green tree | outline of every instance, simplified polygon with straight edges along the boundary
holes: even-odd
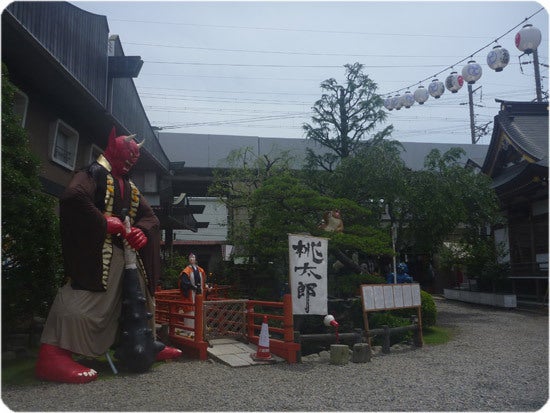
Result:
[[[332,185],[332,192],[339,196],[351,199],[363,206],[372,209],[374,219],[373,224],[379,224],[381,214],[387,213],[392,224],[399,221],[407,212],[406,206],[402,200],[408,189],[406,178],[410,172],[406,166],[400,155],[400,150],[404,147],[397,141],[383,139],[364,146],[353,156],[342,160],[341,164],[336,168],[330,181]]]
[[[330,238],[329,249],[339,259],[359,272],[360,267],[346,256],[343,251],[351,250],[366,254],[390,254],[388,235],[383,232],[364,223],[371,211],[347,199],[326,197],[313,190],[290,173],[274,176],[266,180],[263,185],[252,194],[250,207],[256,219],[251,229],[247,242],[250,253],[256,257],[259,263],[278,262],[281,268],[287,268],[288,260],[288,233],[305,233]],[[346,217],[346,229],[345,233],[326,232],[318,227],[323,211],[337,209]]]
[[[380,220],[382,214],[386,214],[390,224],[397,227],[396,251],[403,254],[408,252],[427,253],[436,253],[448,237],[457,232],[464,242],[475,244],[486,226],[497,221],[499,216],[496,198],[487,177],[464,167],[460,160],[465,152],[459,148],[453,148],[442,154],[437,150],[433,150],[425,159],[425,170],[415,171],[408,169],[400,157],[399,144],[386,140],[373,145],[365,146],[353,156],[343,160],[331,175],[332,193],[340,197],[348,198],[373,211],[372,225],[386,226],[389,233],[388,223]]]
[[[453,148],[442,154],[436,149],[432,150],[425,160],[425,170],[413,172],[409,183],[412,189],[409,193],[409,211],[412,217],[406,229],[410,234],[408,238],[413,239],[417,248],[427,252],[435,252],[441,247],[444,240],[449,238],[450,234],[455,234],[456,239],[469,244],[477,243],[481,234],[485,233],[486,227],[499,221],[500,215],[496,195],[490,186],[490,180],[486,175],[476,173],[472,169],[464,167],[460,160],[465,152],[459,148]]]
[[[258,157],[251,148],[247,147],[231,151],[223,163],[223,167],[216,168],[213,172],[214,179],[208,190],[208,195],[217,197],[227,206],[230,216],[228,232],[228,241],[236,246],[236,255],[249,255],[247,246],[250,230],[256,220],[256,216],[251,203],[251,197],[254,191],[261,187],[264,181],[272,176],[283,174],[289,171],[293,158],[288,155],[288,151],[275,151]]]
[[[21,126],[21,119],[14,113],[13,106],[15,89],[9,80],[6,68],[3,64],[2,69],[2,314],[2,331],[9,332],[27,325],[34,315],[45,315],[58,287],[60,264],[60,247],[58,233],[58,220],[54,212],[55,200],[41,191],[41,185],[38,177],[39,161],[30,149],[26,132]]]
[[[229,239],[235,246],[238,255],[250,257],[264,268],[270,267],[278,269],[279,273],[286,273],[287,266],[288,244],[287,234],[305,232],[331,238],[330,248],[342,260],[351,260],[344,255],[342,251],[351,250],[375,254],[387,254],[391,252],[388,248],[389,240],[385,233],[369,225],[370,210],[347,199],[323,196],[300,179],[296,171],[290,169],[292,159],[283,153],[278,156],[256,158],[251,156],[251,150],[241,150],[230,155],[227,164],[234,166],[229,169],[220,169],[215,172],[215,179],[209,190],[209,194],[220,197],[227,205],[231,213]],[[328,233],[318,228],[324,212],[338,208],[346,218],[346,233]],[[357,264],[353,264],[358,273],[360,269]]]
[[[323,81],[320,86],[323,91],[321,98],[317,100],[312,108],[314,113],[311,124],[307,123],[303,125],[306,137],[333,151],[325,154],[317,155],[310,150],[308,152],[308,160],[316,166],[331,172],[340,159],[346,158],[354,154],[360,146],[360,142],[369,139],[375,141],[383,139],[391,134],[393,126],[388,126],[379,132],[375,132],[377,125],[386,120],[386,112],[382,109],[383,101],[381,97],[376,94],[377,84],[363,73],[363,65],[358,63],[344,65],[346,72],[345,84],[341,85],[333,78]]]

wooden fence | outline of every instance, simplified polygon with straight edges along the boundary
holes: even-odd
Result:
[[[183,349],[188,355],[203,360],[207,360],[208,337],[209,329],[217,329],[218,333],[225,329],[229,336],[235,336],[235,332],[245,331],[245,340],[257,345],[263,317],[267,315],[270,337],[270,351],[290,363],[296,363],[300,349],[300,345],[294,342],[294,332],[291,295],[285,295],[282,302],[274,301],[244,300],[225,300],[221,297],[209,296],[206,302],[202,294],[196,295],[194,304],[184,299],[179,290],[158,290],[155,295],[156,301],[155,319],[157,324],[167,327],[168,337],[173,344]],[[243,303],[243,309],[239,310],[235,305]],[[220,337],[220,333],[210,336]],[[227,317],[220,321],[220,316]]]

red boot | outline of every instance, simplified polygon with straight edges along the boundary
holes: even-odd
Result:
[[[161,361],[170,359],[174,359],[179,357],[182,355],[182,351],[178,349],[173,347],[165,346],[165,348],[157,354],[156,359],[156,361]]]
[[[72,359],[70,351],[51,345],[42,343],[40,348],[35,368],[35,374],[38,379],[50,381],[70,383],[85,383],[93,381],[97,378],[97,372],[94,370],[81,365],[76,362]]]

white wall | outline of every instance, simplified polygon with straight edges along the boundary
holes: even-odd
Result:
[[[226,206],[215,197],[189,197],[189,205],[206,205],[202,214],[194,214],[195,219],[199,222],[209,222],[208,228],[199,228],[197,233],[186,230],[174,230],[174,241],[221,241],[225,242],[227,239],[227,225],[228,215]]]

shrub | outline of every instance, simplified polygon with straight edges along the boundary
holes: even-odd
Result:
[[[369,329],[382,328],[382,326],[386,325],[391,328],[394,327],[398,327],[410,325],[410,320],[399,316],[393,312],[387,311],[389,312],[375,312],[369,314]],[[391,334],[390,339],[390,343],[393,344],[409,340],[412,338],[412,331],[406,331],[401,333]],[[383,336],[376,336],[373,343],[379,345],[383,343]]]
[[[422,324],[423,328],[434,326],[436,324],[437,314],[437,310],[433,298],[430,294],[423,290],[421,290],[421,310]],[[410,316],[418,314],[417,313],[416,309],[408,308],[407,309],[397,310],[396,309],[395,314],[406,319],[410,319]]]
[[[45,316],[59,286],[62,278],[58,219],[54,211],[56,200],[43,192],[39,177],[40,161],[30,148],[27,133],[21,126],[21,121],[13,111],[14,86],[9,81],[6,67],[2,65],[2,226],[2,332],[7,333],[27,328],[34,315]]]
[[[168,262],[164,264],[163,269],[163,273],[160,282],[163,289],[173,289],[178,288],[179,277],[184,268],[188,265],[188,258],[182,255],[176,253],[172,255],[174,256],[168,258]]]
[[[437,310],[432,296],[428,293],[422,290],[421,291],[421,310],[422,322],[423,328],[428,327],[435,326],[437,318]]]
[[[350,274],[348,275],[339,275],[329,280],[329,292],[336,297],[347,298],[360,295],[360,284],[384,284],[385,282],[384,278],[378,275],[370,274]]]

